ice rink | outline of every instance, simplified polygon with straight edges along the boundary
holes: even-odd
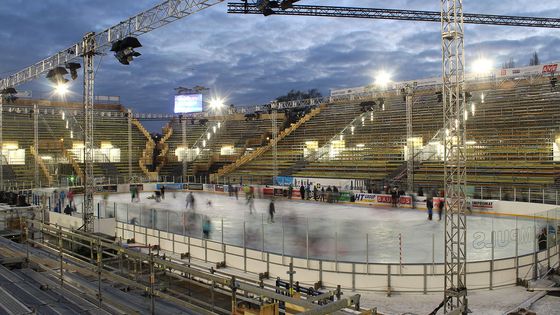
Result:
[[[208,238],[215,241],[236,245],[293,256],[343,261],[391,263],[426,263],[443,261],[444,220],[439,221],[435,212],[433,221],[428,221],[426,212],[412,209],[376,208],[345,203],[333,204],[311,201],[279,199],[275,201],[276,214],[272,223],[268,217],[269,199],[256,199],[254,204],[256,209],[251,215],[244,196],[240,195],[238,199],[217,193],[194,192],[195,210],[186,209],[186,192],[174,192],[168,191],[161,202],[146,198],[152,193],[142,193],[139,202],[131,203],[131,194],[110,194],[106,203],[99,194],[95,196],[95,202],[99,203],[98,210],[101,217],[116,216],[117,220],[199,238],[203,237],[202,222],[207,218],[211,223],[211,231]],[[467,251],[469,261],[496,259],[529,253],[537,249],[536,233],[547,225],[546,221],[514,217],[482,215],[469,215],[468,220]],[[556,226],[554,222],[549,222],[550,226]]]

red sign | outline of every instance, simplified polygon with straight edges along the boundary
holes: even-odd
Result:
[[[392,199],[391,195],[377,195],[377,202],[382,203],[392,203]]]
[[[552,64],[548,65],[544,65],[543,68],[543,73],[555,73],[557,69],[558,65],[556,64]]]

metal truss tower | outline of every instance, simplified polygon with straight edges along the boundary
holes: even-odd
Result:
[[[272,134],[273,147],[272,148],[273,159],[272,178],[272,183],[273,185],[277,184],[275,180],[278,174],[277,153],[277,139],[278,135],[277,120],[277,110],[276,105],[272,105],[271,112]]]
[[[405,86],[406,115],[407,131],[406,135],[407,151],[407,189],[410,193],[414,191],[414,153],[415,145],[413,137],[413,117],[412,110],[413,112],[414,95],[414,91],[412,86]]]
[[[3,154],[3,102],[4,96],[1,91],[1,88],[0,90],[0,190],[4,191],[5,185],[4,187],[3,164],[4,157]]]
[[[182,142],[183,150],[182,157],[183,155],[182,162],[182,182],[184,183],[188,183],[188,166],[187,159],[188,155],[187,140],[187,121],[186,117],[182,117],[181,120],[182,134]]]
[[[95,45],[95,33],[87,33],[83,39],[83,62],[84,76],[83,83],[84,129],[84,152],[85,170],[84,174],[85,178],[83,220],[83,228],[85,232],[94,232],[94,203],[93,199],[95,190],[95,180],[93,171],[94,155],[94,100],[94,67]]]
[[[39,187],[40,180],[39,163],[39,143],[38,130],[39,126],[38,121],[39,123],[39,117],[38,108],[37,104],[33,104],[33,110],[34,132],[34,152],[35,156],[34,163],[34,185],[35,187]]]
[[[445,200],[445,254],[444,311],[449,314],[467,314],[466,263],[466,232],[467,228],[466,211],[466,135],[464,76],[464,41],[463,0],[441,0],[442,67],[443,79],[443,120],[445,133],[444,138],[444,178]]]
[[[131,109],[127,109],[127,117],[128,137],[128,182],[131,183],[133,182],[132,167],[132,113]]]

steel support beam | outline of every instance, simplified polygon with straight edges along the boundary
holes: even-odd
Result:
[[[94,232],[94,202],[95,182],[93,170],[94,156],[94,103],[94,76],[95,38],[95,33],[89,33],[84,36],[83,41],[84,53],[83,57],[84,81],[83,99],[84,111],[84,156],[85,168],[84,177],[85,175],[83,222],[83,230],[86,232]]]
[[[411,194],[414,190],[414,154],[415,144],[413,140],[413,113],[412,115],[413,107],[414,97],[413,93],[414,91],[412,86],[405,86],[406,116],[407,132],[406,136],[407,150],[407,189]]]
[[[0,190],[4,191],[5,187],[4,185],[3,166],[4,162],[3,147],[3,107],[4,95],[0,93]]]
[[[271,112],[272,134],[272,139],[273,143],[272,152],[273,158],[272,179],[272,185],[275,185],[275,180],[278,175],[278,164],[277,157],[278,159],[277,142],[278,133],[277,122],[277,110],[275,106],[271,106]]]
[[[10,87],[14,87],[18,85],[32,80],[46,73],[50,70],[59,66],[63,66],[68,62],[72,61],[84,55],[84,52],[91,50],[101,53],[105,51],[111,47],[112,43],[129,36],[136,37],[149,32],[214,5],[223,2],[223,0],[166,0],[160,4],[129,18],[94,35],[93,43],[93,47],[85,47],[85,42],[81,41],[66,48],[49,57],[44,59],[5,78],[0,81],[0,90]]]
[[[187,140],[187,119],[184,117],[181,118],[182,138],[183,155],[182,160],[182,171],[183,183],[188,183],[188,164],[187,159],[188,155]]]
[[[132,176],[133,178],[132,171],[132,110],[128,108],[127,113],[127,117],[128,137],[128,182],[132,184]]]
[[[39,143],[38,130],[39,126],[38,121],[39,123],[39,117],[38,108],[37,104],[34,104],[33,107],[34,132],[34,152],[35,156],[34,163],[34,183],[35,187],[39,187],[40,180],[39,157],[40,159],[39,152]]]
[[[444,308],[445,314],[459,309],[465,314],[467,306],[466,275],[466,146],[465,134],[466,130],[464,80],[464,62],[463,0],[441,0],[441,13],[443,104],[444,142],[445,235],[445,259]]]
[[[365,8],[330,6],[298,5],[294,5],[293,8],[284,10],[278,9],[272,9],[275,15],[306,16],[335,17],[360,18],[367,19],[382,19],[433,22],[440,22],[441,18],[440,12],[432,11],[391,9],[375,8]],[[511,16],[480,14],[471,14],[467,13],[463,15],[464,17],[464,23],[472,24],[491,25],[513,26],[526,27],[549,28],[560,28],[560,19],[558,18]],[[228,3],[228,13],[237,14],[256,14],[261,15],[262,11],[258,9],[255,5],[242,3]]]

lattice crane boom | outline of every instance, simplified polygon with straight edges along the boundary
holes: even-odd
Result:
[[[219,3],[223,2],[223,0],[168,0],[106,29],[94,35],[94,40],[95,44],[93,50],[97,53],[101,53],[110,48],[113,43],[126,37],[131,36],[135,37],[144,34]],[[1,80],[0,83],[0,90],[10,87],[14,87],[37,78],[50,70],[83,56],[84,52],[84,43],[82,40],[52,55]]]
[[[0,80],[0,91],[9,87],[13,87],[37,78],[50,70],[81,57],[83,58],[84,89],[83,93],[84,115],[84,156],[85,164],[83,224],[84,231],[93,233],[94,204],[93,197],[95,190],[95,183],[93,170],[94,156],[94,136],[93,127],[94,123],[93,106],[95,74],[94,69],[94,59],[95,55],[103,52],[110,48],[114,42],[130,36],[134,37],[144,34],[221,2],[224,0],[168,0],[117,24],[99,33],[87,33],[81,41],[6,78]],[[0,96],[0,144],[2,140],[2,100]],[[3,162],[0,158],[0,186],[3,187],[2,166]]]
[[[293,5],[293,8],[284,10],[280,9],[272,9],[275,15],[306,16],[333,17],[361,18],[366,19],[383,19],[434,22],[441,23],[441,12],[433,11],[413,10],[370,8],[343,7],[337,6],[294,5]],[[471,24],[514,26],[532,27],[541,28],[560,28],[560,18],[535,17],[513,16],[463,13],[464,23]],[[228,13],[237,14],[263,14],[255,5],[242,3],[236,3],[230,2],[228,5]]]

